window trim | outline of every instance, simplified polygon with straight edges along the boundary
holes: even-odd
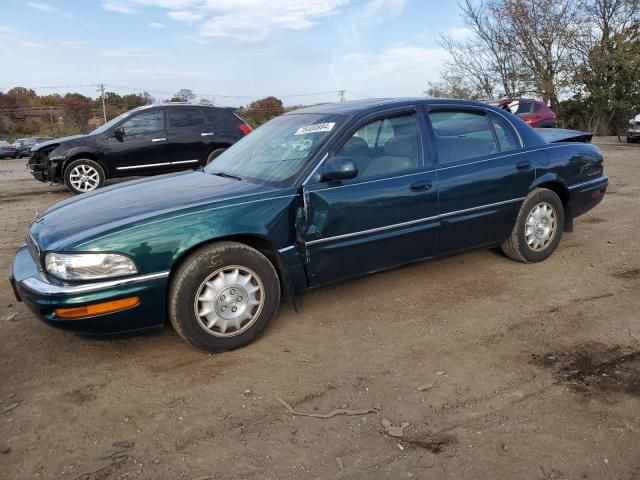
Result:
[[[350,126],[343,131],[338,139],[328,149],[316,166],[306,178],[301,186],[320,186],[328,182],[313,182],[312,178],[317,171],[321,170],[322,166],[328,159],[333,158],[353,135],[361,128],[370,123],[387,118],[408,115],[414,115],[418,132],[419,140],[419,155],[417,167],[406,171],[399,175],[385,176],[381,175],[361,178],[357,177],[351,180],[343,181],[340,186],[348,186],[396,178],[400,176],[410,175],[421,173],[425,168],[425,147],[424,143],[425,137],[421,122],[421,118],[422,113],[416,104],[379,110],[365,115],[358,119]]]

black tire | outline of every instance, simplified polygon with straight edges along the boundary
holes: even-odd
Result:
[[[235,349],[246,345],[258,337],[276,316],[280,301],[280,282],[275,268],[263,254],[248,246],[240,243],[225,241],[201,247],[188,256],[173,275],[169,288],[168,311],[170,321],[177,333],[195,348],[210,352],[217,352]],[[249,272],[254,275],[250,281],[249,287],[262,287],[256,292],[260,305],[249,306],[234,302],[248,301],[251,294],[238,278],[235,283],[225,283],[221,286],[211,286],[211,295],[205,290],[219,279],[219,275],[232,274],[237,266],[243,270],[240,274]],[[232,325],[229,333],[226,326],[236,319],[223,319],[221,315],[241,315],[229,313],[221,313],[219,309],[231,308],[235,305],[245,308],[250,318],[242,321],[240,330]],[[200,315],[196,310],[196,304],[209,313],[208,318]],[[208,304],[202,304],[196,299],[209,296]],[[204,323],[216,319],[214,326],[205,326]],[[239,295],[245,295],[244,299]]]
[[[68,164],[65,168],[63,175],[64,183],[67,189],[74,194],[84,193],[95,190],[103,186],[105,179],[105,174],[103,169],[96,161],[89,159],[77,159]],[[91,172],[91,180],[87,180],[87,182],[78,184],[78,181],[71,177],[79,171],[75,169],[82,169],[84,168],[89,172]]]
[[[542,188],[535,188],[525,199],[522,205],[510,237],[502,243],[501,247],[504,253],[511,258],[526,263],[533,263],[542,261],[549,257],[555,250],[561,239],[565,223],[565,212],[563,203],[556,193],[548,189]],[[538,223],[529,226],[529,232],[527,232],[527,220],[537,206],[543,204],[548,205],[553,212],[554,226],[553,233],[549,235],[548,241],[543,242],[543,245],[530,245],[527,234],[532,242],[542,241],[537,235],[538,231],[543,238],[548,224],[542,224],[538,227]],[[549,221],[547,216],[544,220]]]
[[[208,165],[210,163],[228,148],[218,148],[210,152],[210,153],[207,158],[206,161],[205,165]]]

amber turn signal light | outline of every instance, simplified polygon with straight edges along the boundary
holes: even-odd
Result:
[[[111,313],[137,306],[140,302],[140,297],[131,297],[100,303],[79,307],[54,309],[56,317],[64,319],[72,319],[81,318]]]

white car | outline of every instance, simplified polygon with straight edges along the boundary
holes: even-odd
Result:
[[[629,121],[630,126],[627,132],[627,143],[637,143],[640,139],[640,114],[639,114]]]

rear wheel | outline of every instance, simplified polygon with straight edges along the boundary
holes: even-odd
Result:
[[[220,148],[213,150],[208,156],[206,162],[206,166],[210,163],[227,149],[225,148]]]
[[[554,252],[562,236],[565,220],[563,203],[556,193],[548,189],[537,188],[528,195],[522,205],[512,232],[510,236],[501,246],[504,253],[513,259],[527,263],[543,261]]]
[[[188,257],[176,272],[171,283],[169,295],[169,318],[177,333],[194,347],[207,351],[214,352],[235,349],[250,343],[262,333],[276,315],[280,300],[280,283],[274,267],[264,255],[249,246],[235,242],[222,242],[200,248]]]
[[[80,159],[72,161],[65,169],[63,175],[65,185],[69,191],[75,194],[85,193],[99,188],[104,184],[105,178],[105,173],[101,166],[93,160],[89,159]]]

